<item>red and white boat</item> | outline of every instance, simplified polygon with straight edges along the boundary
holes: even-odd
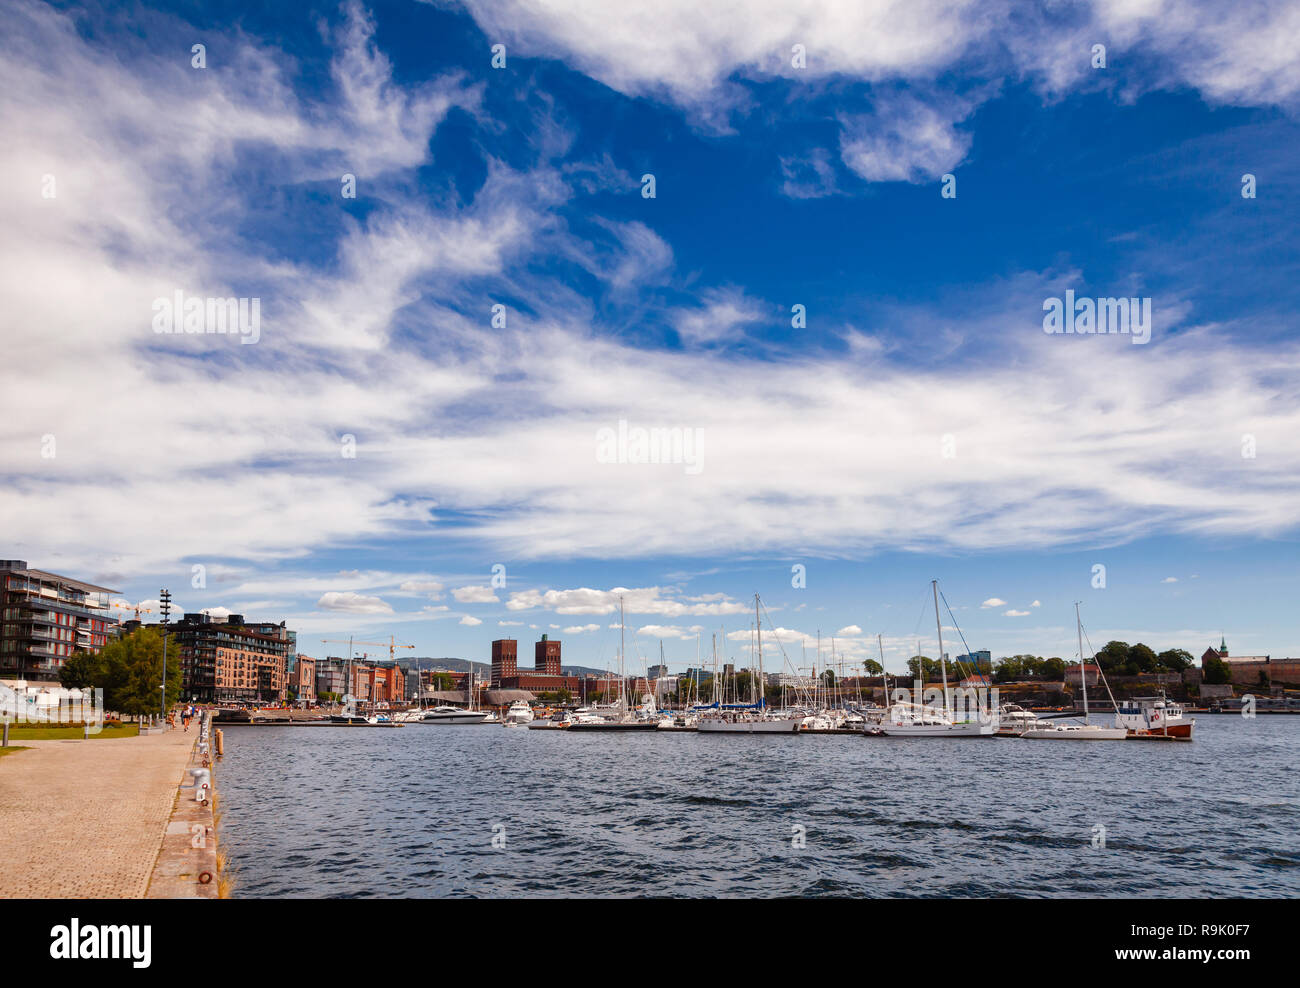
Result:
[[[1178,740],[1192,741],[1195,720],[1187,716],[1184,708],[1181,704],[1167,700],[1163,692],[1159,696],[1128,699],[1116,708],[1115,725],[1126,729],[1128,739],[1165,737]]]

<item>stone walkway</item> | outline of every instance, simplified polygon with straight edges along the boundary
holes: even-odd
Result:
[[[0,758],[0,898],[139,898],[145,895],[173,806],[198,730],[192,723],[189,733],[178,729],[140,737],[81,741],[12,741],[31,749]]]

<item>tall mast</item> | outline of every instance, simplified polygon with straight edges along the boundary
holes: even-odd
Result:
[[[765,689],[761,635],[761,621],[759,615],[759,595],[755,593],[756,632],[758,667],[759,691],[760,706],[765,707]]]
[[[944,659],[944,655],[940,617],[938,602],[937,580],[932,580],[932,585],[934,600],[939,651],[939,660],[941,668],[945,715],[947,715],[949,705],[946,672],[946,663]]]
[[[1076,625],[1077,629],[1080,664],[1081,681],[1083,694],[1084,708],[1084,720],[1085,726],[1088,722],[1088,703],[1086,681],[1086,671],[1083,652],[1081,626],[1081,619],[1079,611],[1080,602],[1075,601],[1076,613]]]
[[[717,633],[712,633],[712,654],[713,662],[712,699],[720,705],[720,696],[718,688],[717,641]]]
[[[626,710],[624,660],[625,638],[625,624],[624,597],[620,594],[620,640],[619,663],[619,694],[620,716],[626,715]]]
[[[882,706],[888,707],[888,684],[883,653],[882,635],[878,632],[878,649],[880,656],[880,662],[882,673],[882,685],[884,693]]]

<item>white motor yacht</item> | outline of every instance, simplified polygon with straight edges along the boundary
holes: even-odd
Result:
[[[449,706],[438,706],[430,709],[425,710],[420,722],[425,724],[444,725],[467,725],[484,723],[487,716],[487,712],[471,710]]]
[[[508,708],[502,722],[507,727],[520,727],[527,726],[534,718],[533,712],[527,701],[517,700]]]

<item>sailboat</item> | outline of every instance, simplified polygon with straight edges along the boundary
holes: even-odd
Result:
[[[1124,740],[1127,736],[1127,730],[1122,727],[1112,727],[1108,728],[1089,723],[1086,664],[1083,650],[1081,620],[1079,612],[1079,602],[1076,602],[1076,623],[1079,647],[1080,665],[1080,677],[1083,694],[1083,723],[1046,723],[1041,721],[1019,735],[1023,738],[1045,740]]]
[[[878,733],[885,736],[910,737],[980,737],[993,735],[997,726],[996,717],[957,720],[950,706],[938,599],[937,580],[932,580],[943,692],[943,709],[916,703],[895,702],[878,728]],[[918,667],[918,677],[924,671]]]
[[[805,718],[801,714],[791,715],[772,712],[767,708],[765,694],[766,680],[764,676],[762,651],[761,620],[759,616],[759,596],[755,593],[755,605],[759,695],[756,703],[748,706],[733,705],[729,708],[724,707],[719,699],[715,701],[715,708],[701,715],[697,723],[697,730],[702,733],[789,734],[798,732]]]
[[[630,711],[626,691],[625,664],[624,656],[625,644],[625,618],[623,597],[620,595],[620,639],[619,662],[619,694],[616,711],[607,717],[601,716],[597,708],[582,712],[582,716],[576,716],[567,730],[571,732],[612,731],[620,732],[633,731],[652,731],[657,729],[659,720],[640,717]]]

